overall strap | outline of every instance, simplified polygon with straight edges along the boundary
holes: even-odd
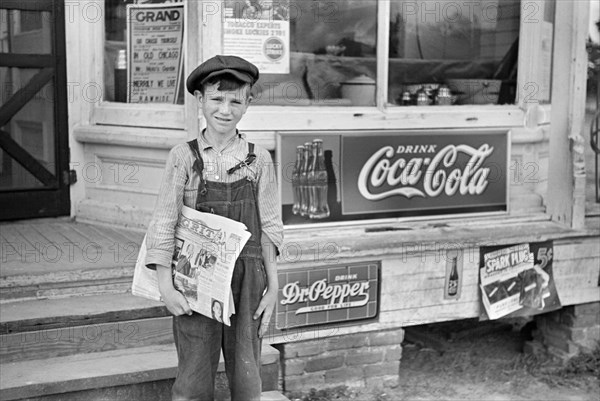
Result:
[[[248,167],[256,158],[256,156],[254,153],[254,143],[249,142],[248,145],[248,153],[245,159],[234,166],[227,170],[227,173],[230,175],[244,166]]]
[[[200,154],[197,140],[192,140],[187,142],[191,150],[195,157],[195,162],[194,160],[193,168],[199,176],[200,180],[199,191],[201,195],[206,195],[207,191],[206,186],[206,181],[203,174],[204,164],[203,160]]]

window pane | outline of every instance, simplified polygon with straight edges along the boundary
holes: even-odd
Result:
[[[254,104],[265,105],[321,105],[328,106],[375,105],[377,8],[377,1],[351,0],[334,0],[320,1],[290,0],[288,12],[290,35],[289,46],[290,50],[289,73],[281,74],[262,73],[256,86]]]
[[[31,54],[51,54],[53,50],[51,40],[52,36],[53,20],[50,12],[42,11],[32,11],[5,9],[0,9],[0,51],[4,53]]]
[[[181,0],[105,0],[105,23],[104,100],[120,102],[141,103],[172,103],[183,104],[184,94],[183,63],[183,9]],[[127,35],[128,5],[135,7],[129,9],[130,31],[129,46]]]
[[[484,0],[476,2],[458,2],[451,0],[393,0],[391,4],[390,29],[388,102],[392,104],[402,105],[415,104],[514,104],[517,70],[518,42],[520,18],[520,0]]]
[[[4,150],[0,150],[0,191],[44,187],[44,184],[29,171],[32,167],[45,169],[52,175],[56,176],[55,143],[54,119],[55,115],[54,84],[52,79],[39,89],[30,87],[30,82],[43,70],[35,68],[0,67],[0,83],[4,89],[0,101],[0,105],[5,105],[19,91],[29,98],[26,104],[16,112],[4,126],[0,128],[3,132],[0,135],[6,135],[11,145],[9,149],[15,148],[26,153],[38,162],[38,165],[34,165],[26,158],[22,158],[17,154],[16,158]]]

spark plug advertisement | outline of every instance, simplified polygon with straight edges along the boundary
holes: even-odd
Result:
[[[480,319],[497,319],[503,317],[527,316],[550,311],[560,308],[561,304],[555,286],[552,272],[553,246],[552,240],[541,243],[528,243],[505,247],[487,247],[481,248],[480,257],[480,284],[481,298]]]

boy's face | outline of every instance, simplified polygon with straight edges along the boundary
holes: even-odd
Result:
[[[249,104],[248,89],[248,85],[236,90],[228,90],[222,91],[217,89],[220,83],[205,85],[204,95],[199,91],[194,92],[201,105],[202,111],[207,124],[207,130],[215,134],[226,135],[234,133],[238,123],[245,113]]]

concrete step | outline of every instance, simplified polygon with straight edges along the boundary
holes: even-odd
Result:
[[[170,399],[170,390],[176,373],[177,361],[174,344],[165,344],[52,358],[42,360],[18,361],[0,364],[0,398],[4,401],[25,399],[48,400],[142,400],[146,401]],[[262,356],[262,367],[263,391],[277,391],[279,371],[279,352],[270,346],[264,345]],[[219,365],[217,383],[217,398],[225,401],[228,392],[224,373],[224,364],[222,360]],[[278,400],[273,393],[265,394],[265,400]]]

